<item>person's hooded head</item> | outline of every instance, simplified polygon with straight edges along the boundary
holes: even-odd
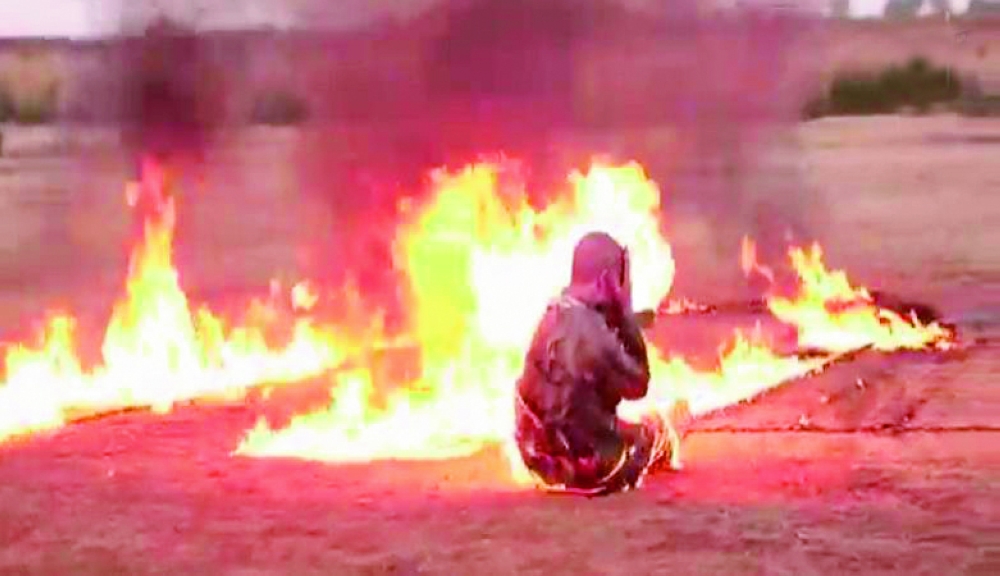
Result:
[[[611,304],[616,294],[620,294],[624,305],[630,307],[630,298],[631,284],[627,250],[608,234],[603,232],[592,232],[585,235],[577,244],[574,250],[570,283],[567,289],[567,294],[588,305],[598,306]]]

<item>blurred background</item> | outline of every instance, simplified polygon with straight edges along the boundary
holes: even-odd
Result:
[[[996,287],[994,207],[940,219],[942,202],[972,205],[1000,180],[995,161],[1000,132],[990,118],[1000,113],[1000,0],[831,0],[827,1],[591,0],[497,0],[145,2],[41,0],[0,5],[0,290],[4,324],[54,301],[77,307],[106,300],[119,289],[124,269],[128,219],[122,193],[141,149],[182,155],[186,166],[177,245],[184,284],[197,296],[263,288],[271,277],[302,275],[337,283],[348,270],[372,290],[392,287],[388,248],[398,199],[420,193],[427,170],[499,152],[524,160],[539,201],[594,154],[641,162],[663,189],[664,227],[677,251],[677,294],[708,301],[746,294],[738,262],[740,238],[757,237],[764,259],[780,259],[789,242],[822,241],[834,261],[873,285],[903,280],[932,300],[943,290],[961,290],[955,279]]]

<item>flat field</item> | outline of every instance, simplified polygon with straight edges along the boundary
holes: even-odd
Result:
[[[958,324],[970,348],[946,358],[929,355],[865,356],[699,424],[685,444],[686,470],[650,478],[642,491],[598,500],[551,497],[511,489],[501,479],[504,464],[496,453],[445,463],[385,463],[355,466],[230,458],[228,454],[255,419],[259,406],[189,407],[161,417],[136,412],[80,424],[0,448],[0,574],[544,574],[1000,574],[1000,377],[1000,124],[947,117],[887,118],[823,120],[796,128],[794,155],[760,160],[775,180],[794,164],[798,187],[809,196],[805,210],[823,208],[821,236],[830,262],[860,282],[935,305]],[[96,152],[70,156],[51,151],[42,132],[7,134],[8,155],[0,160],[0,319],[5,333],[54,303],[99,311],[113,297],[125,269],[122,257],[127,219],[120,194],[127,167]],[[178,254],[185,285],[201,295],[264,286],[271,276],[292,271],[303,262],[301,248],[330,222],[297,188],[286,145],[294,133],[247,133],[245,143],[217,156],[202,199],[182,212]],[[695,220],[672,224],[681,255],[710,265],[697,267],[702,279],[683,284],[689,296],[709,300],[718,281],[705,271],[736,268],[736,252],[723,258],[708,239],[709,225]]]

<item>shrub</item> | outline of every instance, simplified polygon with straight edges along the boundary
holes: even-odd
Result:
[[[803,117],[812,118],[827,115],[865,115],[893,113],[905,108],[912,108],[924,113],[936,104],[954,102],[962,95],[962,82],[951,69],[934,67],[924,58],[914,58],[904,66],[890,66],[880,72],[847,72],[836,76],[823,96],[808,102],[803,111]]]
[[[12,122],[20,124],[42,124],[55,121],[58,111],[58,89],[56,85],[51,85],[41,93],[25,94],[15,96],[8,86],[0,84],[0,122]]]
[[[42,93],[15,103],[14,108],[14,121],[21,124],[33,125],[49,123],[55,120],[58,112],[58,88],[53,85]]]
[[[10,120],[14,114],[12,99],[6,86],[0,83],[0,123],[6,122]]]

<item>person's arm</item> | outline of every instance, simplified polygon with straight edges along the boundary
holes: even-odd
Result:
[[[593,337],[601,352],[603,381],[613,395],[626,400],[635,400],[647,395],[650,376],[647,350],[640,330],[634,320],[625,315],[617,333],[605,324],[594,328]]]
[[[648,372],[648,354],[641,327],[635,314],[630,311],[621,315],[620,319],[617,326],[618,335],[624,349],[634,360],[645,366]]]

